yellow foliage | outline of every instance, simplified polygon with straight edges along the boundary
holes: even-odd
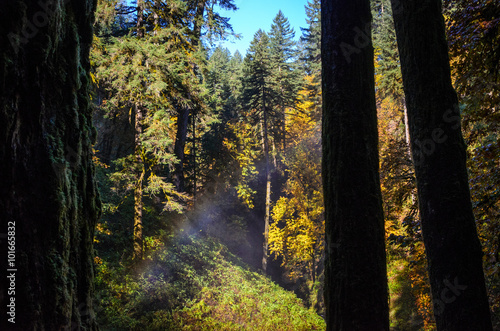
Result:
[[[318,264],[324,250],[324,213],[321,177],[320,136],[320,106],[314,102],[316,96],[311,94],[311,90],[303,89],[299,93],[297,106],[293,109],[288,109],[286,115],[287,146],[283,162],[285,166],[288,178],[284,190],[284,195],[276,203],[272,210],[272,219],[269,232],[269,250],[276,257],[282,257],[283,263],[288,269],[288,277],[293,278],[303,275],[304,266],[311,274],[316,274],[315,268]],[[306,76],[306,82],[311,85],[314,80],[314,76]]]

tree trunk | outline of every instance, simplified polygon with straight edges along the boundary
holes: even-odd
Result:
[[[153,34],[156,36],[158,34],[158,30],[160,30],[161,29],[160,24],[160,18],[159,14],[160,8],[160,2],[159,0],[155,0],[153,8],[154,29]]]
[[[185,177],[184,173],[185,145],[188,133],[189,117],[191,110],[188,106],[179,106],[179,114],[177,118],[177,127],[176,138],[174,146],[174,154],[180,162],[175,165],[174,174],[174,183],[178,192],[185,192]],[[197,3],[193,31],[193,36],[192,44],[195,49],[199,46],[201,37],[201,32],[206,1],[204,0],[199,0]],[[193,70],[197,72],[197,67],[193,64]]]
[[[263,142],[265,162],[266,193],[265,198],[265,205],[264,228],[263,255],[262,264],[262,268],[265,274],[267,272],[268,256],[268,245],[269,229],[270,217],[271,195],[271,174],[269,152],[268,120],[268,116],[266,106],[263,107]],[[264,106],[265,104],[265,96],[264,91],[263,94]]]
[[[1,255],[0,330],[97,330],[92,302],[93,286],[93,245],[94,229],[101,210],[95,181],[91,147],[95,134],[91,123],[92,107],[89,98],[89,57],[95,1],[35,1],[19,0],[0,3],[0,138],[0,232],[8,236],[0,238]]]
[[[137,0],[137,18],[136,27],[137,37],[139,38],[143,38],[145,34],[144,26],[144,0]]]
[[[201,34],[204,18],[204,13],[206,5],[206,0],[198,0],[197,3],[196,7],[196,11],[193,29],[194,38],[193,42],[193,46],[198,47],[201,39]]]
[[[174,167],[174,184],[178,192],[185,192],[184,160],[186,154],[184,153],[188,129],[188,124],[190,109],[186,107],[180,106],[177,118],[177,127],[176,138],[174,146],[174,154],[178,160]]]
[[[142,139],[142,134],[143,110],[141,106],[135,106],[135,147],[136,169],[136,184],[134,190],[134,217],[133,240],[133,261],[139,261],[143,259],[143,227],[142,223],[143,201],[143,184],[145,173],[145,167],[143,158]]]
[[[441,0],[420,1],[414,0],[401,1],[393,0],[392,3],[403,76],[404,89],[406,98],[412,152],[415,168],[423,236],[427,256],[435,316],[438,330],[492,330],[490,315],[482,266],[482,250],[477,235],[469,190],[466,163],[466,148],[462,137],[457,95],[452,86],[444,21],[441,11]]]
[[[196,153],[197,155],[196,146],[196,115],[193,111],[192,118],[192,136],[193,140],[192,145],[192,152],[193,174],[193,209],[196,205],[197,182],[197,166]]]
[[[326,230],[325,295],[327,330],[389,330],[388,307],[388,295],[386,269],[384,225],[379,176],[378,139],[374,81],[374,56],[371,38],[371,13],[369,0],[323,0],[322,6],[323,134],[323,174]]]

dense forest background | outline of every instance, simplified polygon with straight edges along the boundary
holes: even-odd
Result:
[[[98,0],[91,56],[91,72],[94,89],[96,139],[94,160],[103,207],[95,239],[96,316],[101,329],[192,330],[316,330],[324,329],[323,271],[325,226],[321,174],[321,43],[320,0],[310,0],[305,8],[308,19],[298,42],[284,12],[279,12],[271,23],[256,32],[246,55],[215,46],[219,41],[234,34],[229,21],[217,12],[222,9],[238,10],[231,0],[202,1],[178,0],[168,2],[140,0],[131,5],[114,0]],[[372,1],[376,95],[379,129],[380,176],[384,206],[391,327],[395,330],[434,330],[435,324],[420,224],[414,170],[410,151],[404,95],[390,0]],[[459,95],[463,132],[467,144],[469,177],[476,223],[484,253],[483,262],[494,326],[500,329],[500,174],[499,105],[500,5],[494,1],[445,1],[444,7],[454,86]],[[344,48],[346,58],[357,52],[357,45]],[[366,37],[360,29],[359,43]],[[422,146],[423,154],[433,146]]]

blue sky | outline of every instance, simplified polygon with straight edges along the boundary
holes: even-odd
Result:
[[[306,21],[305,6],[308,0],[235,0],[234,3],[239,8],[236,12],[228,11],[220,11],[221,16],[229,17],[234,31],[243,37],[239,40],[231,39],[222,43],[222,46],[227,47],[233,54],[237,49],[244,56],[255,33],[260,29],[269,32],[273,20],[281,8],[283,13],[288,19],[292,28],[294,28],[297,40],[302,35],[300,27],[307,27]]]

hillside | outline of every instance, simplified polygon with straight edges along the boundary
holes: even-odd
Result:
[[[282,330],[325,330],[324,320],[311,309],[306,309],[298,298],[294,294],[283,289],[264,276],[251,270],[218,241],[208,237],[181,235],[176,237],[169,237],[155,241],[156,249],[134,275],[129,274],[125,267],[117,265],[112,266],[99,258],[96,277],[98,305],[96,314],[102,330]]]

